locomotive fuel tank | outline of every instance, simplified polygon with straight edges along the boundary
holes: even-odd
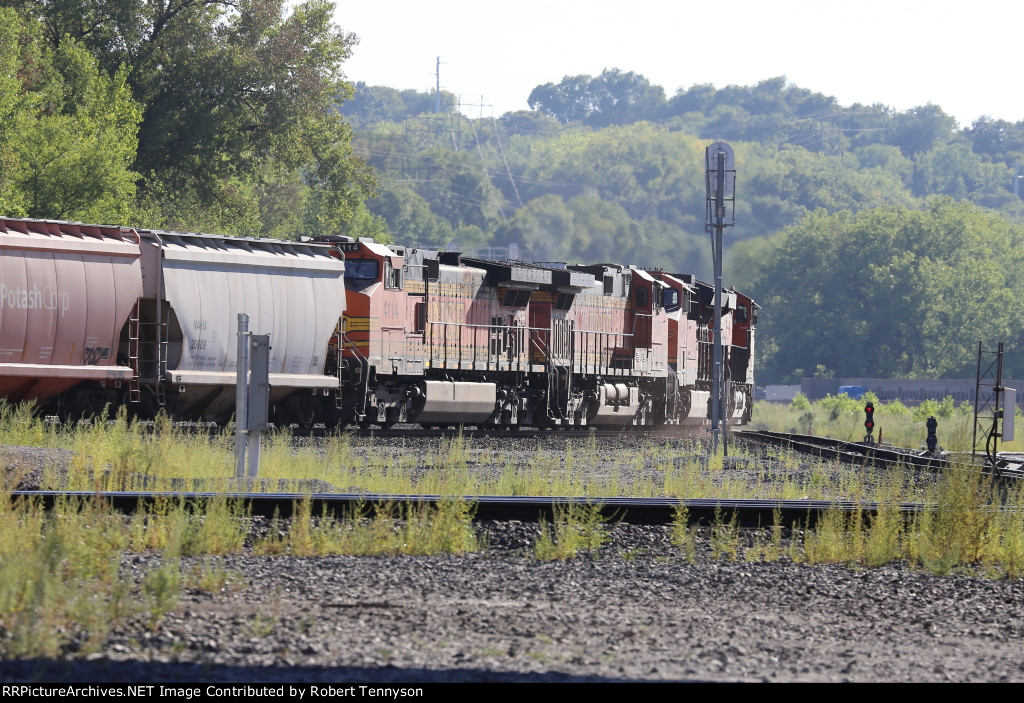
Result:
[[[138,234],[129,229],[55,221],[0,218],[0,395],[12,401],[35,401],[40,404],[77,386],[67,403],[69,414],[101,411],[104,403],[116,399],[115,390],[132,379],[133,371],[126,358],[118,359],[118,339],[141,292]]]
[[[497,387],[495,383],[434,381],[423,381],[413,403],[413,418],[416,422],[441,424],[482,423],[490,419],[494,412],[497,398]]]

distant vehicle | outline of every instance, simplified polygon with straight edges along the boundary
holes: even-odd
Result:
[[[838,390],[838,394],[845,394],[852,399],[856,400],[860,400],[864,394],[869,390],[861,386],[853,385],[848,386],[840,386]]]
[[[754,400],[765,400],[767,395],[767,390],[763,387],[755,387],[754,396]]]

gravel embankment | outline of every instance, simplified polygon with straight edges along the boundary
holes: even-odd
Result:
[[[774,563],[712,562],[705,538],[693,564],[671,545],[668,528],[616,525],[598,557],[584,556],[565,562],[541,562],[531,555],[537,526],[520,523],[482,524],[489,548],[461,557],[226,557],[218,564],[230,574],[230,585],[221,592],[186,591],[177,608],[154,626],[143,617],[118,629],[100,654],[58,661],[0,662],[0,680],[279,682],[582,681],[1024,681],[1024,583],[958,576],[940,579],[898,565],[870,570]],[[128,556],[125,578],[137,578],[159,562],[153,555]]]

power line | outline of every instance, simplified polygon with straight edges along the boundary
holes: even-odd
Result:
[[[499,151],[503,160],[508,177],[513,190],[520,207],[525,206],[521,198],[510,169],[509,163],[503,149],[497,127],[497,120],[492,116],[492,125]]]

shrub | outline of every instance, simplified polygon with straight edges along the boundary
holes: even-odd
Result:
[[[905,405],[898,399],[886,404],[876,404],[875,409],[877,413],[895,417],[909,417],[912,413],[911,409]]]
[[[801,412],[807,411],[811,409],[811,404],[806,395],[802,392],[798,392],[791,402],[790,405],[790,409]]]
[[[845,392],[836,396],[828,395],[817,403],[819,406],[828,412],[830,419],[835,420],[842,414],[855,413],[863,410],[863,405],[860,400],[856,400],[850,397]]]

